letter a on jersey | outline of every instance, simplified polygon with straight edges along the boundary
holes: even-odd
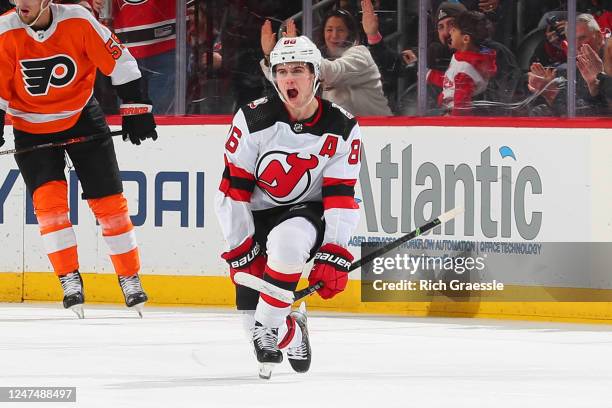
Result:
[[[309,189],[311,182],[310,170],[314,169],[318,166],[319,162],[318,158],[314,155],[310,155],[306,158],[299,157],[298,153],[290,153],[277,151],[273,151],[264,155],[259,161],[256,172],[257,182],[258,186],[262,189],[276,202],[282,204],[290,203],[300,198]]]
[[[26,91],[33,96],[40,96],[47,95],[50,87],[60,88],[69,85],[76,76],[77,66],[73,59],[66,55],[62,54],[47,58],[39,59],[21,60],[20,64]]]

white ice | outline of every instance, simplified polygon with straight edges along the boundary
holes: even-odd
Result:
[[[309,374],[295,374],[286,361],[276,369],[270,381],[259,380],[254,356],[243,332],[240,315],[228,310],[147,307],[142,320],[132,311],[114,306],[88,306],[85,320],[80,320],[57,304],[0,304],[0,386],[77,386],[77,403],[0,403],[0,407],[144,407],[230,407],[234,408],[361,407],[381,408],[392,407],[514,407],[612,407],[612,326],[463,319],[380,317],[311,313],[309,322],[313,351],[313,362]]]

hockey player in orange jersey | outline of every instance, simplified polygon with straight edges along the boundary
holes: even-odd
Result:
[[[278,96],[262,98],[243,107],[235,114],[225,147],[225,169],[216,200],[216,211],[229,249],[221,255],[229,264],[232,280],[237,272],[250,273],[286,290],[295,290],[308,259],[314,259],[314,265],[308,277],[310,284],[323,281],[324,287],[317,291],[322,298],[328,299],[343,291],[347,284],[349,266],[354,258],[347,248],[349,239],[359,220],[359,208],[354,198],[354,188],[359,174],[361,135],[356,119],[342,108],[328,101],[315,97],[319,82],[321,54],[313,42],[304,36],[280,39],[269,57],[269,67]],[[311,361],[311,352],[304,309],[291,312],[291,305],[245,286],[236,285],[236,307],[244,312],[258,361],[262,378],[270,378],[273,366],[282,362],[284,349],[293,369],[298,372],[308,372]]]
[[[51,0],[16,0],[16,10],[0,17],[0,132],[0,146],[4,143],[3,135],[5,112],[11,116],[16,149],[65,139],[109,132],[105,117],[93,95],[93,86],[97,69],[109,76],[122,102],[121,106],[123,139],[138,145],[147,138],[157,139],[151,103],[140,91],[140,74],[135,60],[114,35],[81,6],[53,4]],[[64,291],[63,306],[72,309],[82,318],[84,298],[83,284],[79,271],[76,237],[69,219],[66,178],[64,172],[66,156],[71,160],[81,183],[83,194],[98,221],[128,307],[134,307],[139,313],[147,299],[138,274],[140,267],[139,253],[123,190],[111,136],[105,138],[58,148],[39,149],[14,156],[33,201],[40,231],[48,257]]]

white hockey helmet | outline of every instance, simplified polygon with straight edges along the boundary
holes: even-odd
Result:
[[[322,57],[321,53],[315,44],[307,36],[300,36],[298,37],[284,37],[279,40],[270,54],[270,67],[272,74],[274,71],[274,67],[279,64],[294,62],[302,62],[312,64],[316,81],[319,77]]]
[[[272,78],[275,78],[274,67],[281,64],[292,62],[301,62],[311,64],[313,68],[314,78],[311,99],[314,98],[319,86],[320,69],[322,58],[321,53],[315,44],[306,36],[300,36],[298,37],[284,37],[279,40],[270,54],[270,73]],[[287,102],[278,88],[274,80],[271,82],[282,100],[287,103]]]

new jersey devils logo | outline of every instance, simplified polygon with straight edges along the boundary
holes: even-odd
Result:
[[[261,188],[267,193],[272,200],[280,204],[286,204],[295,201],[308,191],[311,183],[311,177],[310,170],[314,169],[319,165],[319,160],[315,155],[311,155],[307,158],[302,158],[296,153],[290,153],[279,151],[271,151],[262,156],[258,163],[256,170],[257,184]]]
[[[73,59],[66,55],[57,55],[49,58],[24,60],[20,60],[21,69],[26,91],[33,96],[38,96],[47,95],[50,87],[60,88],[68,85],[76,77],[77,67]]]

